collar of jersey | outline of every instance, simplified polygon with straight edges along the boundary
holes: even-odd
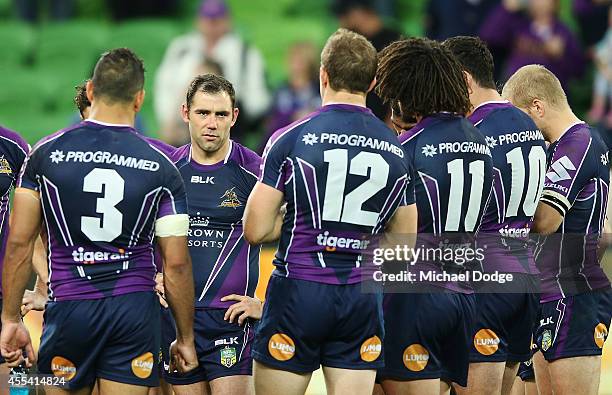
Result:
[[[371,111],[369,108],[352,104],[337,102],[327,103],[321,107],[321,111],[340,110],[351,111],[355,112],[370,113],[371,115]]]
[[[213,164],[203,164],[199,163],[194,159],[192,157],[192,148],[191,143],[189,147],[188,159],[191,166],[198,170],[203,171],[211,171],[216,170],[224,165],[228,162],[231,157],[232,153],[234,149],[234,145],[233,140],[230,139],[230,147],[226,156],[223,160]]]
[[[89,118],[84,121],[89,122],[104,126],[111,127],[124,128],[128,128],[133,129],[133,127],[132,125],[122,124],[118,124],[108,123],[96,120],[92,118]]]
[[[509,101],[505,100],[497,100],[495,101],[487,101],[480,104],[473,109],[472,113],[477,112],[475,111],[487,105],[496,104],[511,104]]]
[[[577,126],[582,124],[587,125],[585,121],[580,120],[580,121],[574,123],[567,128],[554,143],[550,143],[553,144],[559,141],[573,129]]]

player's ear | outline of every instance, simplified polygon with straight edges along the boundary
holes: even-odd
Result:
[[[539,118],[543,118],[546,114],[546,107],[544,102],[538,99],[533,99],[533,100],[530,107],[530,111],[535,114]]]
[[[185,123],[188,123],[189,121],[189,110],[186,103],[182,103],[180,110],[180,113],[182,118]]]
[[[463,73],[465,79],[467,84],[468,90],[469,95],[473,94],[473,82],[474,84],[473,78],[471,75],[471,74],[464,70]]]
[[[366,92],[367,93],[371,92],[374,88],[377,82],[376,77],[374,77],[374,78],[370,84]]]
[[[233,110],[233,115],[232,113],[233,119],[232,117],[231,127],[233,127],[237,120],[239,113],[239,108],[235,107]]]
[[[136,93],[134,103],[134,110],[135,112],[139,112],[141,109],[144,102],[145,97],[145,93],[144,89]]]
[[[93,83],[91,79],[89,79],[86,83],[86,95],[90,103],[93,103],[94,95],[93,97],[94,88]]]

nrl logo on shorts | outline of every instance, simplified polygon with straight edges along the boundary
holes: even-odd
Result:
[[[551,331],[547,329],[543,332],[541,344],[541,348],[543,351],[547,351],[551,346],[552,344],[552,340]]]
[[[234,192],[235,187],[232,187],[232,188],[228,190],[222,195],[221,199],[223,199],[221,203],[220,202],[219,207],[225,207],[234,208],[241,207],[242,205],[238,198],[238,197],[235,191]]]
[[[229,368],[235,364],[237,360],[236,351],[237,350],[233,347],[226,347],[220,350],[220,360],[221,364],[227,368]]]

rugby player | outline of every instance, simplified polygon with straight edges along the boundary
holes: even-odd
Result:
[[[464,116],[471,110],[467,84],[460,65],[450,52],[432,40],[417,38],[398,41],[385,48],[380,54],[377,75],[377,91],[382,98],[390,102],[397,102],[396,108],[401,114],[394,114],[394,123],[410,124],[413,117],[418,122],[412,128],[401,133],[400,140],[406,153],[405,164],[413,170],[418,220],[419,241],[443,245],[450,239],[452,244],[469,242],[481,223],[492,186],[492,158],[484,137]],[[450,275],[458,276],[464,273],[464,268],[456,263],[420,260],[416,275],[432,271],[448,275],[451,280],[431,281],[424,278],[410,294],[389,293],[385,294],[384,313],[386,340],[384,344],[385,366],[379,369],[378,377],[386,394],[436,394],[449,392],[451,383],[467,385],[468,359],[475,303],[473,292],[468,281],[454,281]]]
[[[314,370],[322,365],[328,393],[372,394],[377,367],[382,367],[383,324],[380,292],[362,292],[360,283],[366,279],[363,255],[369,244],[369,236],[387,232],[416,233],[415,205],[404,199],[409,177],[404,153],[394,133],[365,107],[366,94],[375,86],[376,50],[362,35],[340,28],[328,40],[321,54],[320,85],[323,106],[317,111],[274,133],[264,150],[262,172],[247,203],[244,220],[244,235],[252,245],[281,237],[274,261],[276,268],[269,282],[262,318],[256,331],[253,348],[255,388],[258,394],[304,394]],[[288,204],[282,227],[277,227],[276,214],[284,201]]]
[[[539,305],[539,296],[537,286],[538,275],[528,237],[535,210],[543,189],[546,166],[546,148],[543,136],[529,116],[501,97],[496,88],[493,76],[494,67],[492,55],[484,42],[476,37],[459,36],[443,41],[443,46],[451,51],[462,66],[468,82],[472,111],[468,118],[484,135],[492,154],[494,173],[494,191],[480,228],[480,239],[489,246],[481,269],[487,272],[513,273],[513,281],[503,285],[491,284],[478,288],[476,295],[476,313],[472,335],[468,384],[466,389],[458,392],[473,394],[509,394],[520,363],[531,359],[531,334]]]
[[[242,218],[247,199],[257,180],[261,158],[254,152],[231,140],[230,129],[236,122],[239,112],[235,100],[235,92],[231,83],[222,77],[208,74],[195,77],[189,87],[181,111],[183,119],[189,126],[191,143],[179,148],[172,156],[185,183],[190,221],[188,244],[194,267],[195,303],[194,331],[196,348],[200,364],[197,369],[187,374],[164,371],[165,381],[171,384],[176,395],[209,393],[216,395],[236,393],[248,395],[253,393],[251,348],[253,328],[250,318],[259,319],[263,303],[253,297],[258,282],[260,246],[249,246],[242,234]],[[170,362],[166,350],[175,337],[172,316],[165,310],[162,314],[162,343],[166,365]]]
[[[597,133],[575,115],[569,105],[564,91],[556,76],[542,65],[523,66],[509,78],[501,94],[532,118],[550,145],[548,149],[548,165],[542,197],[537,207],[532,230],[543,235],[548,235],[538,247],[536,263],[541,273],[541,303],[534,340],[539,350],[534,356],[536,383],[550,383],[555,394],[597,394],[600,380],[602,349],[608,334],[612,313],[612,292],[609,281],[599,264],[598,244],[604,229],[609,185],[608,149]]]
[[[23,351],[27,354],[26,367],[36,361],[28,331],[20,320],[19,309],[26,284],[31,272],[31,259],[34,242],[44,218],[48,238],[49,274],[49,295],[38,363],[39,372],[64,377],[69,393],[88,393],[96,380],[101,393],[147,394],[148,388],[158,385],[157,358],[160,334],[158,302],[154,292],[155,276],[152,241],[155,236],[164,261],[166,295],[177,321],[177,339],[171,348],[173,368],[188,372],[198,366],[193,339],[193,296],[191,264],[186,241],[188,225],[184,187],[178,171],[169,158],[142,138],[133,128],[135,113],[139,111],[144,99],[144,68],[140,59],[128,49],[122,48],[106,52],[97,63],[92,80],[87,83],[87,95],[92,105],[88,120],[41,140],[26,159],[15,196],[14,215],[8,242],[3,279],[12,286],[6,289],[2,314],[3,330],[0,340],[2,354],[12,366],[24,363]],[[54,393],[65,393],[64,389],[55,388]]]

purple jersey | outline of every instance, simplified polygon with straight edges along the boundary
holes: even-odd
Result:
[[[46,231],[48,238],[49,280],[49,295],[52,300],[73,300],[96,299],[142,291],[153,291],[156,271],[152,247],[155,220],[168,215],[187,213],[184,187],[178,171],[170,159],[129,126],[105,124],[91,119],[42,139],[30,153],[22,170],[20,186],[40,192]]]
[[[543,187],[546,168],[546,148],[543,136],[529,116],[505,100],[480,104],[468,118],[483,134],[492,153],[493,165],[493,192],[480,229],[480,238],[489,246],[483,266],[486,271],[499,271],[517,273],[537,273],[531,247],[528,242],[531,225]]]
[[[330,104],[273,134],[265,148],[260,181],[283,192],[287,206],[279,247],[274,260],[276,268],[274,275],[331,284],[350,284],[361,282],[363,253],[369,246],[369,236],[381,233],[398,206],[402,203],[408,181],[407,166],[404,160],[405,155],[394,133],[365,107],[342,104]]]
[[[479,227],[492,189],[492,162],[490,150],[483,135],[467,120],[462,116],[449,113],[437,113],[423,119],[411,129],[399,136],[406,153],[406,160],[414,173],[414,186],[418,215],[418,224],[419,238],[428,248],[441,242],[440,248],[454,248],[455,244],[472,243],[472,237]],[[442,266],[448,270],[463,270],[459,267],[453,267],[453,262],[421,261],[418,268],[423,271],[438,270]],[[458,292],[472,292],[468,282],[459,282],[436,283],[436,285]],[[447,240],[452,240],[450,245]]]
[[[242,219],[246,202],[257,180],[261,158],[252,151],[235,142],[231,142],[230,149],[226,158],[217,164],[203,165],[194,161],[191,156],[191,144],[179,148],[172,157],[176,164],[183,179],[187,193],[190,224],[188,243],[192,259],[195,290],[195,308],[226,308],[236,302],[221,302],[222,297],[232,294],[253,296],[258,282],[260,246],[252,246],[244,239]]]
[[[15,185],[21,168],[30,148],[23,138],[13,131],[0,127],[0,230],[0,272],[2,269],[2,264],[4,257],[6,244],[8,233],[10,207],[9,206],[9,197],[12,190]],[[0,299],[2,295],[1,290],[1,277],[0,280]]]
[[[580,122],[573,125],[555,142],[549,146],[548,155],[549,168],[546,174],[542,201],[555,209],[565,218],[556,233],[545,238],[536,252],[536,262],[541,273],[542,303],[607,287],[611,284],[599,264],[598,245],[604,226],[609,188],[609,174],[607,148],[597,133],[585,123]]]

